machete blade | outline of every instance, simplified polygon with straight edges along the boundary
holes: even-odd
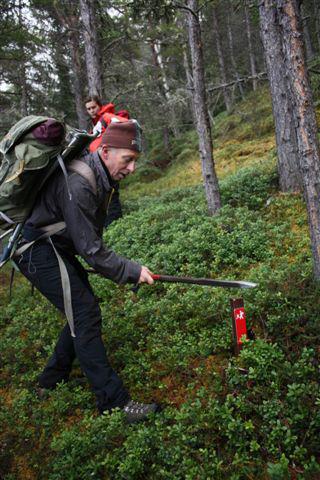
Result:
[[[252,282],[244,281],[225,280],[221,280],[202,278],[184,277],[164,275],[152,275],[153,279],[165,282],[180,283],[184,283],[200,285],[204,285],[213,287],[232,288],[240,288],[242,289],[255,288],[258,284]]]

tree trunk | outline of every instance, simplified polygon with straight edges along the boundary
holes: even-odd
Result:
[[[250,22],[249,9],[248,5],[247,0],[245,0],[244,3],[245,18],[246,30],[248,45],[249,57],[250,61],[251,75],[253,79],[252,83],[254,92],[257,88],[257,81],[256,77],[257,73],[255,57],[252,42],[252,35]]]
[[[153,40],[150,43],[153,56],[155,66],[157,67],[159,74],[158,78],[159,82],[160,90],[166,101],[168,106],[168,110],[170,113],[171,120],[170,125],[171,128],[175,137],[179,137],[179,130],[171,94],[170,91],[166,73],[161,52],[161,45],[159,41]]]
[[[235,59],[234,50],[233,34],[231,26],[232,12],[232,6],[230,2],[229,1],[227,12],[227,28],[228,40],[231,63],[233,70],[234,77],[236,78],[238,82],[237,84],[242,100],[244,99],[244,91],[242,83],[240,80],[240,75],[239,75]]]
[[[312,96],[312,92],[304,52],[304,45],[298,0],[278,0],[277,6],[283,33],[283,41],[288,69],[287,73],[291,85],[295,107],[295,120],[300,158],[300,165],[304,187],[304,191],[307,207],[315,276],[316,280],[320,280],[320,162],[320,153],[317,135],[317,125]]]
[[[75,31],[71,31],[69,36],[70,40],[71,50],[71,58],[73,69],[73,77],[74,81],[72,86],[74,93],[75,97],[76,109],[79,127],[81,129],[86,129],[88,122],[86,113],[84,109],[84,101],[85,101],[83,93],[82,74],[82,67],[80,55],[79,34]]]
[[[20,53],[21,53],[19,61],[18,72],[20,91],[20,112],[22,116],[28,115],[28,92],[26,68],[26,55],[24,45],[22,40],[19,40]],[[18,19],[19,23],[20,31],[22,31],[24,27],[22,17],[22,9],[23,7],[21,1],[19,0],[18,7]]]
[[[103,71],[98,41],[97,29],[96,27],[97,23],[95,13],[96,0],[80,0],[80,7],[84,38],[86,63],[89,95],[95,95],[102,96],[102,69]]]
[[[301,190],[301,178],[299,168],[299,161],[296,131],[292,121],[293,113],[293,108],[289,85],[287,79],[286,72],[285,57],[282,45],[282,32],[280,26],[276,8],[273,0],[263,0],[259,6],[261,35],[265,53],[265,57],[270,87],[275,126],[278,160],[278,169],[280,181],[280,189],[284,192]]]
[[[151,47],[153,52],[155,63],[155,64],[159,69],[159,77],[161,80],[164,96],[169,102],[171,99],[170,91],[166,74],[163,62],[161,51],[161,45],[159,41],[155,40],[151,42]]]
[[[318,0],[313,0],[313,4],[314,12],[315,23],[316,35],[318,43],[318,49],[320,53],[320,5]]]
[[[207,106],[202,47],[201,32],[198,14],[198,4],[197,0],[186,0],[186,6],[188,9],[188,35],[191,54],[194,86],[194,104],[196,116],[196,124],[199,140],[199,148],[202,165],[202,171],[208,207],[209,214],[213,215],[218,211],[221,206],[221,202],[218,182],[215,170],[212,149],[211,131]]]
[[[196,117],[194,109],[193,96],[193,92],[194,86],[192,74],[190,70],[190,68],[188,56],[186,46],[187,45],[183,44],[183,62],[187,83],[187,87],[188,97],[190,101],[190,108],[192,115],[194,125],[196,128]]]
[[[217,51],[221,83],[226,85],[227,81],[227,77],[225,63],[222,49],[221,40],[218,21],[217,16],[217,10],[214,6],[212,10],[212,15],[214,31]],[[230,93],[227,87],[223,87],[223,96],[225,105],[227,112],[230,112],[232,105],[231,96],[230,98]]]
[[[69,12],[66,7],[64,8],[59,7],[57,3],[55,3],[54,13],[56,18],[65,29],[70,43],[70,48],[71,68],[73,80],[71,87],[73,91],[75,99],[75,104],[79,128],[84,129],[87,127],[88,119],[84,107],[84,91],[82,77],[82,66],[80,53],[79,34],[80,29],[79,20],[73,8],[71,6]]]
[[[194,86],[192,73],[190,67],[189,59],[188,57],[187,42],[183,35],[182,43],[183,65],[185,73],[186,83],[187,95],[190,102],[189,107],[190,105],[190,110],[192,117],[194,127],[196,128],[196,117],[194,109],[193,94]],[[185,17],[179,15],[178,19],[178,25],[181,29],[185,31],[187,30],[187,26]]]
[[[308,25],[308,19],[304,12],[303,4],[301,4],[301,14],[303,17],[302,21],[303,23],[303,30],[305,47],[306,51],[306,55],[307,61],[311,60],[315,57],[314,51],[312,45],[310,33]]]

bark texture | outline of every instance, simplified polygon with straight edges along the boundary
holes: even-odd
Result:
[[[73,80],[74,78],[73,88],[75,97],[77,117],[78,119],[79,128],[84,129],[87,127],[87,116],[84,110],[84,97],[83,92],[84,90],[82,82],[82,66],[80,56],[80,51],[79,38],[78,33],[74,31],[70,31],[71,58],[73,69]]]
[[[240,80],[240,77],[235,59],[233,34],[231,26],[232,16],[232,6],[230,2],[228,3],[227,16],[227,28],[228,42],[230,58],[233,71],[233,74],[237,81],[237,86],[239,89],[240,94],[242,99],[244,99],[244,91],[242,83]]]
[[[219,68],[220,74],[220,79],[222,84],[227,84],[227,77],[225,61],[223,53],[222,46],[221,37],[219,29],[219,25],[216,6],[212,10],[212,15],[216,47],[217,51]],[[225,105],[227,112],[230,112],[232,106],[232,102],[230,92],[227,87],[223,87],[222,91]]]
[[[22,39],[19,43],[20,49],[20,57],[18,67],[18,74],[20,90],[20,115],[24,116],[28,115],[28,93],[27,76],[26,59],[26,55],[24,45]],[[19,1],[18,8],[18,18],[20,29],[21,31],[24,27],[22,17],[22,3],[23,2]]]
[[[252,83],[254,92],[257,88],[257,81],[256,77],[257,73],[255,56],[252,41],[252,33],[251,29],[249,12],[249,8],[247,0],[245,0],[244,4],[245,12],[245,20],[246,30],[248,45],[249,58],[250,62],[251,75],[253,78]]]
[[[152,40],[150,43],[154,64],[157,69],[158,73],[158,81],[159,89],[161,93],[165,99],[169,107],[168,109],[170,114],[170,125],[175,137],[179,137],[179,130],[174,107],[172,96],[170,90],[162,55],[161,52],[161,43],[156,40]]]
[[[304,40],[306,52],[306,57],[308,61],[313,59],[315,55],[314,50],[312,44],[310,33],[308,25],[308,18],[305,14],[304,7],[303,9],[303,4],[301,4],[301,14],[303,18],[302,17],[303,30]]]
[[[315,22],[316,34],[318,45],[319,51],[320,49],[320,5],[319,0],[313,0],[313,4],[314,16]]]
[[[77,10],[71,7],[69,11],[65,7],[64,11],[56,6],[55,9],[55,13],[57,18],[66,31],[70,47],[70,52],[72,76],[73,79],[72,88],[75,98],[75,104],[79,128],[84,129],[87,127],[88,119],[84,107],[84,89],[82,77],[82,66],[80,52],[79,34],[80,28],[79,23],[79,19],[77,15]]]
[[[315,278],[320,281],[320,158],[320,153],[317,135],[317,125],[310,82],[305,58],[304,43],[298,0],[279,0],[277,5],[280,12],[284,46],[288,68],[287,74],[291,85],[295,106],[295,118],[301,170],[307,207],[314,267]]]
[[[101,98],[103,93],[102,82],[102,69],[101,58],[98,41],[95,10],[96,0],[80,0],[80,8],[83,27],[87,73],[89,95],[97,95]]]
[[[186,80],[186,84],[188,95],[188,97],[190,101],[190,108],[192,115],[194,126],[196,126],[196,117],[194,108],[193,95],[194,86],[192,74],[190,68],[188,56],[187,51],[186,44],[184,44],[183,47],[183,64],[185,72]]]
[[[293,115],[293,107],[291,94],[286,72],[285,54],[283,50],[282,39],[282,33],[279,21],[279,17],[277,9],[273,0],[263,0],[259,6],[261,36],[263,44],[271,94],[274,120],[275,124],[276,139],[278,159],[278,169],[280,181],[280,189],[284,192],[301,190],[301,178],[299,168],[299,162],[296,130],[294,124],[291,119]]]
[[[188,29],[188,36],[191,54],[194,88],[194,106],[196,117],[196,125],[199,141],[199,148],[202,165],[202,172],[209,214],[214,215],[221,206],[221,202],[218,182],[214,166],[214,162],[212,150],[212,144],[211,131],[208,112],[206,96],[206,90],[201,36],[201,32],[198,14],[198,4],[197,0],[186,0],[186,6],[188,9],[188,19],[187,23]]]

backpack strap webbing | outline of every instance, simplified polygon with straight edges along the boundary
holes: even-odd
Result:
[[[39,237],[32,241],[25,244],[16,250],[14,254],[15,257],[21,255],[36,242],[40,240],[48,239],[52,247],[57,258],[60,272],[63,295],[64,307],[65,314],[69,325],[72,337],[75,337],[74,322],[72,305],[71,288],[68,272],[64,261],[52,241],[51,236],[58,233],[66,228],[66,222],[57,222],[57,223],[41,227],[41,233]],[[78,160],[74,160],[67,164],[67,170],[77,173],[87,180],[96,196],[97,193],[97,185],[95,176],[93,171],[85,162]],[[70,201],[72,198],[68,184],[67,185]],[[67,177],[66,171],[63,170],[64,176]]]
[[[97,194],[97,184],[94,172],[93,171],[86,163],[80,160],[74,160],[67,164],[67,169],[70,171],[77,173],[87,180],[91,187],[95,195]]]
[[[61,279],[63,295],[64,307],[65,314],[69,325],[72,337],[75,337],[74,324],[71,293],[71,288],[70,281],[67,269],[65,264],[61,256],[51,240],[51,236],[58,233],[67,227],[65,222],[58,222],[41,228],[42,233],[38,238],[32,241],[25,244],[16,250],[13,257],[17,257],[21,255],[36,242],[40,240],[47,239],[51,244],[58,261]]]

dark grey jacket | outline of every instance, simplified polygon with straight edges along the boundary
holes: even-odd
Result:
[[[88,264],[106,277],[118,283],[137,283],[140,276],[141,268],[139,264],[118,255],[108,248],[102,241],[102,236],[108,202],[113,190],[99,156],[97,152],[80,158],[88,164],[95,174],[97,186],[97,194],[94,193],[87,179],[76,173],[70,172],[68,177],[69,189],[73,197],[70,201],[66,182],[60,169],[50,178],[38,197],[32,213],[26,222],[23,236],[28,240],[32,240],[40,234],[41,227],[61,221],[65,222],[67,226],[65,230],[53,236],[52,240],[57,248],[68,255],[78,254],[85,259]]]

